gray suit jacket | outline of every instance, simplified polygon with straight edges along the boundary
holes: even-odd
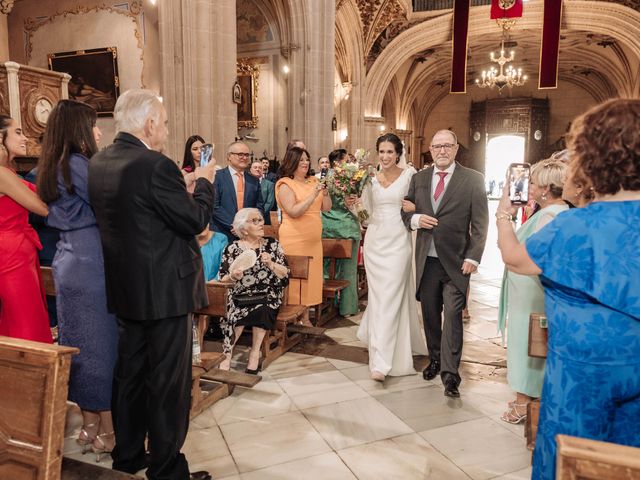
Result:
[[[483,175],[476,171],[457,164],[436,213],[430,199],[434,166],[413,175],[406,198],[416,205],[416,214],[425,214],[438,219],[438,225],[432,229],[418,229],[415,255],[416,269],[416,298],[420,287],[429,248],[433,240],[440,261],[451,280],[458,289],[466,294],[469,282],[469,275],[463,275],[461,269],[464,259],[471,259],[480,262],[485,245],[488,227],[488,206]],[[409,230],[412,214],[402,212],[403,221]]]

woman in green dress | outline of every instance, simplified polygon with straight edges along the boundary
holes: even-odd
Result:
[[[340,295],[339,313],[343,316],[350,316],[358,313],[357,265],[358,253],[361,237],[360,224],[358,220],[349,210],[345,202],[351,205],[357,201],[356,197],[343,199],[331,194],[332,210],[322,213],[323,233],[323,238],[352,239],[352,254],[350,259],[337,259],[336,265],[335,279],[349,280],[349,286],[343,290]],[[337,164],[348,160],[347,150],[342,149],[331,151],[329,158],[331,169]],[[328,278],[328,267],[329,261],[325,259],[324,268],[324,277]]]
[[[516,393],[515,401],[509,403],[506,411],[502,414],[501,419],[507,423],[518,424],[526,419],[527,404],[541,395],[544,372],[545,360],[528,356],[528,334],[530,313],[544,313],[544,292],[538,276],[521,275],[505,270],[502,283],[499,310],[499,329],[503,335],[508,320],[507,353],[507,379],[510,386]],[[554,219],[560,213],[570,207],[562,200],[563,187],[566,177],[566,165],[563,161],[548,159],[534,164],[531,169],[529,195],[541,208],[517,230],[516,235],[520,243],[524,243],[528,238]]]

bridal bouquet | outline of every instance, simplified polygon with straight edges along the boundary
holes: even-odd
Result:
[[[357,164],[343,162],[343,163],[336,165],[326,178],[326,184],[330,193],[344,200],[349,195],[361,196],[364,189],[371,180],[371,175],[369,169],[361,167]],[[361,223],[369,218],[369,213],[360,205],[355,205],[349,209],[358,219]]]

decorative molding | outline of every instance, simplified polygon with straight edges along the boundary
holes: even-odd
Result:
[[[26,34],[26,63],[30,63],[33,48],[32,41],[32,37],[35,32],[43,26],[51,23],[59,17],[66,17],[70,15],[78,15],[92,13],[102,11],[119,14],[129,18],[135,22],[135,37],[139,48],[141,52],[140,59],[143,65],[142,72],[144,72],[144,42],[139,21],[139,15],[142,10],[142,0],[133,0],[129,2],[129,10],[125,10],[111,7],[105,5],[92,7],[87,7],[79,5],[74,8],[58,12],[44,19],[37,19],[29,17],[25,18],[24,23],[24,30]],[[141,77],[141,83],[144,88],[144,79]]]
[[[260,65],[268,63],[268,57],[246,57],[237,59],[237,70],[238,76],[250,76],[252,79],[251,88],[252,99],[251,97],[252,107],[251,105],[252,111],[251,120],[238,121],[237,129],[245,128],[256,129],[258,125],[259,118],[257,114],[257,104],[259,88]]]
[[[14,0],[0,0],[0,13],[7,15],[10,13],[14,5]]]

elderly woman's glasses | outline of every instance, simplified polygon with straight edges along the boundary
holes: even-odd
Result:
[[[265,223],[263,218],[259,217],[261,218],[253,218],[248,221],[254,225],[260,225]]]

